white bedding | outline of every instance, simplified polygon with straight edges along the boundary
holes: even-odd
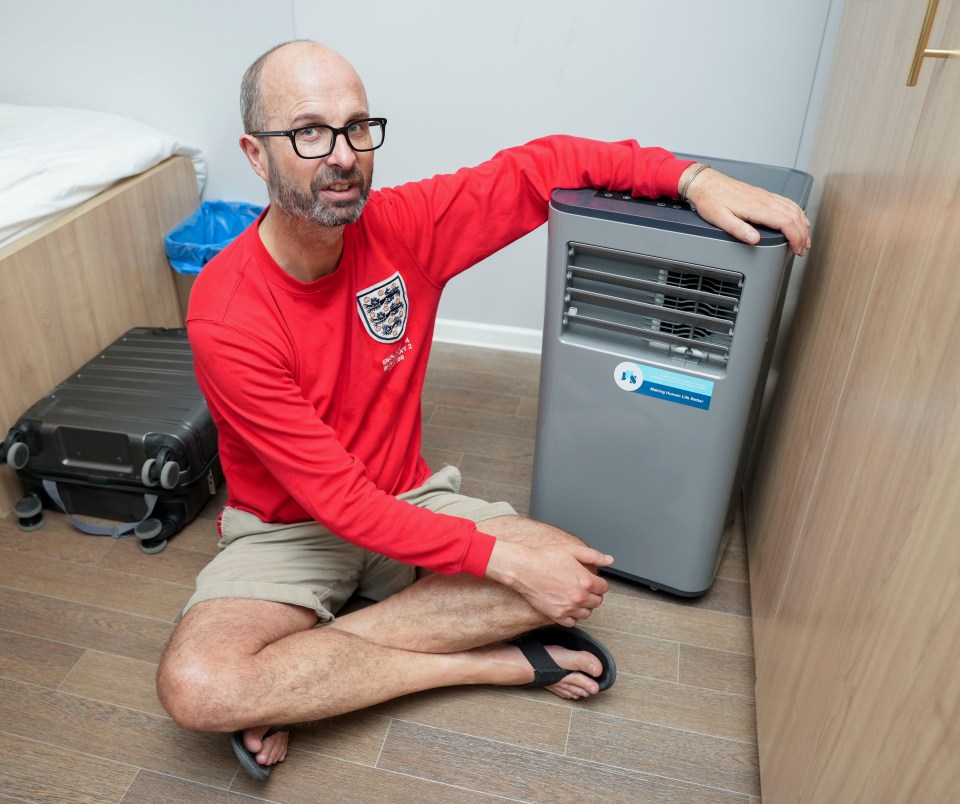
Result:
[[[139,174],[172,155],[191,156],[197,173],[198,193],[202,192],[207,170],[200,150],[183,145],[170,135],[136,121],[116,115],[73,108],[25,106],[0,103],[0,248],[104,190],[120,179]]]

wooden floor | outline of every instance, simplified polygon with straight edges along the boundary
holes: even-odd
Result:
[[[746,561],[742,524],[736,524],[714,588],[700,600],[687,602],[612,579],[611,592],[586,626],[612,649],[619,665],[614,688],[586,702],[568,703],[545,691],[493,687],[453,688],[416,695],[294,732],[290,756],[263,785],[244,776],[224,736],[188,733],[177,728],[160,707],[153,687],[157,661],[197,572],[215,552],[215,519],[220,499],[213,499],[200,518],[173,539],[163,553],[146,556],[133,542],[80,535],[60,516],[49,512],[44,529],[23,534],[11,518],[0,525],[0,800],[39,802],[408,802],[520,801],[525,802],[752,802],[760,796],[753,689],[753,663]],[[528,510],[538,390],[538,358],[512,353],[439,345],[434,349],[424,401],[425,453],[432,466],[453,463],[463,471],[465,494],[510,500],[521,513]]]

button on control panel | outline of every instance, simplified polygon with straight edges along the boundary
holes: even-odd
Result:
[[[665,198],[652,199],[643,197],[636,197],[624,192],[615,192],[607,190],[599,190],[596,194],[596,198],[602,198],[619,200],[664,208],[671,208],[679,210],[690,210],[691,208],[687,203],[677,200]]]

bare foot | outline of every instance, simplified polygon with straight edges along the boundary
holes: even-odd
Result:
[[[270,766],[282,761],[286,758],[289,741],[289,731],[279,731],[267,737],[262,736],[269,730],[269,726],[262,726],[244,730],[243,740],[245,747],[254,755],[257,762],[262,765]]]
[[[556,663],[562,668],[574,671],[559,682],[546,688],[561,698],[570,699],[579,699],[599,693],[599,685],[594,677],[602,675],[603,669],[600,660],[588,651],[578,651],[554,645],[545,645],[547,651]],[[530,683],[534,678],[533,668],[517,646],[505,644],[497,644],[467,652],[471,654],[483,653],[487,659],[493,660],[500,665],[497,679],[493,683],[505,685],[520,685]]]
[[[599,693],[599,685],[594,677],[599,677],[603,671],[602,665],[599,659],[589,652],[572,650],[558,646],[545,646],[548,652],[557,664],[562,668],[582,671],[572,673],[556,684],[545,688],[562,698],[571,699],[583,698]]]

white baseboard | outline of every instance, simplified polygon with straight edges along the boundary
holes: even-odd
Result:
[[[445,319],[437,319],[434,334],[434,341],[448,343],[521,352],[540,355],[541,350],[542,332],[539,330]]]

